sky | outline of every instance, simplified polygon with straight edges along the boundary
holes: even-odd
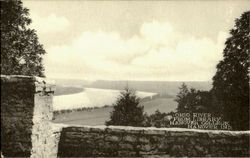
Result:
[[[30,16],[32,20],[31,28],[36,28],[39,41],[44,47],[47,53],[44,57],[45,75],[50,78],[70,78],[90,80],[142,80],[179,81],[211,81],[216,71],[216,66],[221,59],[225,41],[230,36],[228,31],[234,27],[234,20],[239,17],[245,11],[250,10],[250,1],[228,1],[224,0],[220,1],[200,1],[196,0],[192,1],[126,1],[62,1],[58,0],[50,1],[38,1],[28,0],[23,2],[24,7],[30,8]]]

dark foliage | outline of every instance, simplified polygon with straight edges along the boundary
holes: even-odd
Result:
[[[221,108],[221,113],[223,113],[225,118],[230,121],[230,123],[233,127],[233,129],[242,130],[249,130],[249,75],[248,77],[249,69],[249,43],[250,31],[249,27],[250,15],[250,11],[243,13],[241,17],[235,21],[235,27],[230,31],[231,37],[228,38],[225,44],[226,46],[223,52],[223,60],[221,60],[217,66],[217,71],[213,79],[213,87],[212,91],[216,96],[218,100],[218,104]]]
[[[1,74],[10,75],[27,75],[44,76],[44,69],[42,63],[42,55],[46,53],[42,45],[38,43],[38,38],[34,29],[28,28],[32,20],[28,17],[29,13],[29,9],[23,7],[21,0],[14,1],[10,0],[6,0],[1,2],[1,65]]]
[[[202,91],[191,88],[189,89],[185,83],[183,83],[179,89],[180,89],[179,94],[178,92],[176,99],[174,100],[178,103],[177,112],[184,113],[206,112],[207,112],[219,115],[218,114],[218,108],[220,107],[215,106],[216,102],[216,98],[215,97],[211,92],[207,91]]]
[[[242,14],[241,19],[236,19],[235,27],[230,31],[231,37],[228,38],[225,44],[226,46],[223,52],[223,60],[221,60],[217,66],[217,71],[213,79],[213,87],[211,91],[201,91],[193,89],[189,90],[185,84],[180,87],[180,91],[177,96],[176,100],[178,104],[177,112],[209,112],[215,115],[222,115],[225,120],[229,121],[231,126],[232,126],[233,130],[249,130],[249,78],[248,74],[249,68],[249,37],[250,39],[249,28],[250,12],[246,12]]]
[[[120,96],[117,100],[115,104],[113,105],[114,109],[111,113],[110,117],[110,121],[108,121],[107,120],[106,125],[112,125],[131,126],[143,126],[144,124],[145,117],[144,112],[144,108],[143,106],[139,106],[139,98],[136,97],[135,92],[130,90],[128,88],[123,91],[122,91]]]
[[[145,126],[148,127],[155,127],[159,128],[164,127],[170,127],[170,116],[171,118],[173,114],[174,116],[174,112],[166,113],[162,113],[158,110],[156,110],[155,113],[150,115],[146,117]]]

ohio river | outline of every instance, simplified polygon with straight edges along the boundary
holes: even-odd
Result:
[[[64,110],[75,109],[85,107],[101,107],[105,105],[112,105],[120,95],[120,91],[118,90],[105,89],[91,88],[84,88],[83,92],[73,94],[56,96],[53,97],[53,110]],[[153,96],[157,94],[158,93],[153,93],[140,91],[136,91],[136,95],[141,98]]]

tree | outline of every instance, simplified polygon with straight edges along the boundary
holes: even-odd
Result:
[[[177,112],[183,112],[181,113],[190,112],[197,112],[201,109],[203,108],[202,105],[199,104],[201,101],[200,91],[198,91],[195,89],[194,88],[188,89],[187,85],[184,82],[179,89],[180,89],[179,94],[178,92],[176,99],[174,100],[178,103]]]
[[[5,1],[1,1],[1,65],[0,63],[1,69],[1,74],[10,75],[29,75],[44,76],[44,69],[42,63],[42,55],[46,54],[42,45],[38,42],[38,38],[34,29],[28,28],[32,20],[28,17],[29,13],[29,9],[23,7],[22,2],[19,0],[11,1],[13,0],[7,0]]]
[[[179,86],[179,93],[177,95],[175,100],[178,104],[177,111],[180,112],[182,111],[183,113],[187,107],[187,97],[186,97],[189,92],[187,85],[184,83],[183,82],[180,88]]]
[[[193,88],[188,89],[187,85],[184,82],[179,89],[181,89],[180,90],[175,100],[178,104],[177,108],[177,112],[184,113],[204,112],[207,112],[212,113],[217,116],[220,116],[223,115],[218,112],[219,107],[217,106],[216,97],[209,91],[205,91],[197,90]]]
[[[113,107],[114,107],[113,111],[111,113],[110,117],[110,121],[108,121],[107,120],[106,125],[112,125],[131,126],[143,126],[144,122],[144,108],[143,106],[139,106],[139,99],[135,94],[135,92],[130,90],[127,87],[125,90],[121,92],[120,96],[117,100]]]
[[[225,43],[225,48],[223,51],[223,58],[217,66],[217,71],[213,79],[213,86],[212,91],[215,95],[217,97],[219,106],[222,106],[221,111],[224,115],[225,119],[229,120],[231,125],[232,125],[233,129],[244,130],[249,129],[249,78],[248,74],[249,70],[249,37],[250,39],[249,29],[250,11],[249,11],[242,14],[240,18],[235,20],[235,27],[230,31],[231,37],[228,38]]]

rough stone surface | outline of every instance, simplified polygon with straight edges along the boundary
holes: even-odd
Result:
[[[53,82],[45,80],[46,79],[30,76],[23,76],[13,75],[9,76],[1,75],[1,148],[2,154],[6,157],[47,157],[43,155],[48,153],[48,151],[52,149],[51,144],[55,145],[55,141],[50,142],[54,135],[55,139],[58,133],[53,132],[52,127],[50,121],[52,118],[52,96],[54,91],[54,87]],[[57,147],[54,153],[55,157],[57,153]]]
[[[17,156],[23,157],[30,156],[31,146],[31,138],[33,122],[32,122],[34,106],[34,102],[35,86],[34,82],[29,79],[25,79],[21,81],[21,79],[19,78],[15,80],[12,78],[9,79],[1,76],[1,145],[2,151],[4,156],[8,156],[12,157]]]
[[[53,116],[52,101],[53,94],[48,91],[40,91],[35,94],[35,106],[33,116],[33,123],[31,139],[32,137],[32,143],[31,158],[47,158],[56,157],[57,153],[57,145],[56,143],[60,134],[60,128],[59,130],[55,130],[54,125],[51,121]]]
[[[101,126],[100,128],[96,127],[92,131],[93,127],[85,126],[72,126],[70,127],[66,127],[62,129],[60,140],[59,142],[58,157],[92,157],[101,156],[105,157],[112,156],[112,157],[143,156],[157,155],[160,157],[169,156],[180,157],[184,156],[193,157],[201,157],[206,156],[219,157],[233,157],[235,156],[240,157],[242,156],[249,157],[249,143],[250,131],[235,132],[231,131],[214,131],[168,128],[159,128],[161,129],[154,128],[120,127],[109,127]]]

